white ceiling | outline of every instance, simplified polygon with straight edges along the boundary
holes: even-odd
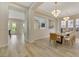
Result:
[[[76,15],[74,14],[79,14],[78,10],[79,12],[79,3],[77,2],[59,2],[57,5],[58,9],[62,10],[61,11],[61,15],[60,13],[59,17],[67,16]],[[46,11],[45,12],[52,14],[50,13],[54,10],[55,6],[54,2],[47,2],[43,3],[43,4],[39,6],[37,10],[41,10],[42,12]]]
[[[78,10],[79,12],[79,2],[58,2],[57,6],[59,10],[60,8],[61,11],[61,15],[60,13],[59,17],[69,16],[77,14],[79,14]],[[39,6],[38,7],[36,10],[39,12],[40,11],[47,13],[49,13],[51,15],[52,15],[51,12],[54,10],[55,6],[54,2],[45,2],[43,3]],[[16,2],[17,4],[27,7],[31,7],[33,3],[34,2]],[[38,1],[37,3],[39,3]]]
[[[25,7],[30,7],[31,6],[33,2],[16,2],[16,3]]]

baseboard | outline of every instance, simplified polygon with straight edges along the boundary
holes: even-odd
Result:
[[[6,45],[1,45],[0,48],[8,47],[8,44],[4,44]]]
[[[42,38],[36,39],[32,39],[28,42],[31,43],[32,43],[36,41],[37,40],[45,39],[49,37],[47,36]]]

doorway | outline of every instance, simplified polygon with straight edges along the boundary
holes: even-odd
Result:
[[[8,30],[11,30],[11,39],[8,34],[8,38],[9,36],[8,42],[9,46],[8,44],[9,48],[9,50],[12,56],[16,56],[20,55],[16,52],[22,52],[23,51],[22,48],[23,48],[25,43],[24,40],[24,21],[23,20],[15,19],[11,19],[9,20],[8,21]]]

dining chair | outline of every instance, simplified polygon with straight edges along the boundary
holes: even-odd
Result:
[[[64,42],[67,46],[71,46],[72,47],[74,45],[75,41],[75,35],[69,34],[71,35],[66,38],[64,38]]]
[[[54,46],[56,46],[57,34],[55,33],[50,33],[50,45],[52,42]]]

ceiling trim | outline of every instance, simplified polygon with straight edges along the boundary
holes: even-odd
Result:
[[[17,5],[23,8],[30,8],[19,4],[15,2],[10,2]]]
[[[35,16],[42,16],[49,19],[50,20],[54,20],[55,18],[53,16],[46,14],[36,11],[34,15]]]
[[[55,17],[51,14],[50,13],[43,10],[36,10],[36,12],[47,16],[51,17],[55,19]],[[59,18],[58,16],[57,18]]]
[[[29,9],[33,9],[34,10],[38,8],[42,3],[43,5],[43,2],[34,2],[30,7]]]
[[[24,12],[26,8],[23,7],[17,4],[13,3],[9,3],[8,9],[12,9]]]
[[[53,15],[48,12],[47,12],[43,10],[39,10],[41,9],[35,11],[38,13],[40,13],[44,15],[49,16],[53,18],[55,18]],[[79,18],[79,14],[73,14],[75,15],[71,15],[67,17],[70,17],[70,19],[74,19]],[[62,17],[57,17],[57,19],[62,19],[64,17],[66,17],[66,16],[62,16]]]

